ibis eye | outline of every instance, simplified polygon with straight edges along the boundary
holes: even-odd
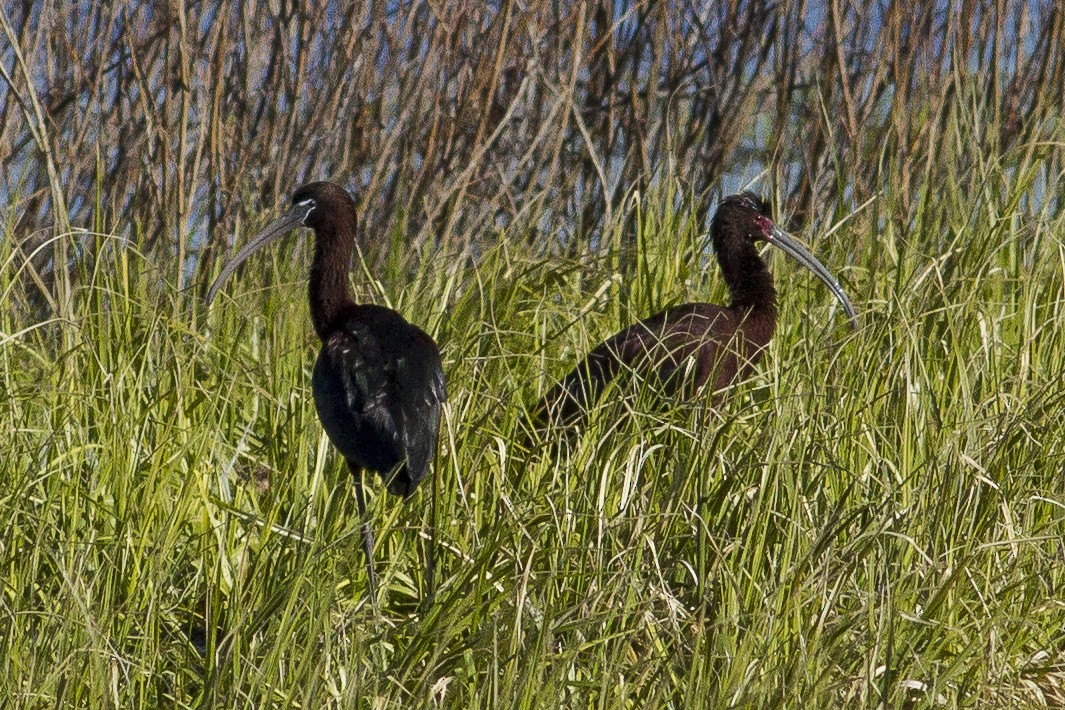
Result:
[[[314,210],[316,206],[315,200],[312,198],[308,198],[295,203],[296,208],[306,208],[306,211],[301,221],[305,224],[307,219]]]

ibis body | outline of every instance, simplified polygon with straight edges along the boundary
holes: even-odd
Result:
[[[580,419],[613,380],[627,374],[637,374],[652,384],[664,399],[688,399],[709,383],[717,390],[725,387],[757,363],[775,331],[777,315],[776,294],[771,275],[756,248],[757,241],[766,241],[783,249],[825,282],[841,302],[853,325],[856,317],[852,305],[834,277],[808,250],[772,223],[767,203],[750,192],[724,198],[711,223],[711,242],[731,297],[729,307],[706,303],[688,303],[669,308],[623,329],[594,348],[574,369],[548,391],[533,410],[533,425],[538,428],[549,422],[568,425]]]
[[[376,600],[372,529],[366,517],[362,479],[363,471],[373,471],[385,479],[389,493],[408,498],[427,473],[436,453],[441,407],[446,398],[445,380],[438,348],[431,337],[390,308],[353,302],[348,287],[348,273],[355,243],[356,219],[355,205],[347,191],[330,182],[316,182],[302,186],[295,192],[290,209],[251,239],[223,269],[206,295],[209,304],[228,276],[256,250],[296,227],[309,227],[315,231],[315,247],[309,282],[310,315],[322,347],[313,369],[312,385],[317,412],[330,441],[345,459],[353,475],[362,528],[370,596]]]

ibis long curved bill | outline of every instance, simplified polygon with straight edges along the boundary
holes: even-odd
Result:
[[[801,263],[827,285],[842,305],[849,318],[852,327],[857,328],[857,322],[856,313],[849,299],[836,279],[820,261],[801,244],[795,239],[779,228],[773,227],[766,238],[768,242],[780,248],[786,253]]]
[[[230,261],[225,264],[222,270],[209,289],[205,300],[207,305],[211,303],[226,280],[245,260],[262,247],[295,228],[304,226],[304,222],[315,206],[297,204],[256,234]]]

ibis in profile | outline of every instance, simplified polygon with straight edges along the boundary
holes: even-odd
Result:
[[[373,564],[373,531],[366,514],[363,471],[372,471],[384,478],[389,493],[408,499],[426,475],[436,454],[441,408],[447,396],[439,349],[431,337],[394,310],[376,305],[354,303],[348,287],[348,274],[356,239],[356,205],[346,190],[331,182],[313,182],[296,189],[288,210],[257,234],[225,265],[207,293],[207,304],[213,300],[226,280],[252,253],[293,229],[305,227],[315,231],[315,245],[309,284],[310,319],[322,345],[312,372],[312,389],[318,415],[329,439],[344,458],[353,476],[367,567],[369,597],[376,603],[376,577]]]
[[[776,291],[770,274],[756,247],[761,240],[782,249],[822,280],[839,300],[853,327],[857,323],[854,308],[836,279],[807,249],[773,223],[767,203],[751,192],[725,197],[711,221],[711,243],[732,299],[728,306],[705,303],[688,303],[672,307],[626,327],[591,350],[580,363],[544,395],[531,413],[533,428],[538,429],[549,423],[568,425],[579,421],[610,383],[620,377],[635,374],[647,381],[666,399],[688,399],[709,383],[717,390],[725,387],[757,363],[774,333],[777,319]]]

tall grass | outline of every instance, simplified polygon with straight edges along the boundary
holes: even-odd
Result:
[[[441,343],[450,390],[436,474],[406,506],[379,493],[371,502],[383,599],[379,616],[368,604],[350,479],[321,431],[310,395],[309,374],[316,348],[304,301],[307,250],[302,237],[254,260],[209,311],[173,286],[173,266],[147,259],[117,236],[81,234],[99,257],[74,280],[69,320],[33,324],[13,308],[0,308],[0,521],[0,695],[11,707],[674,707],[1061,706],[1065,701],[1065,433],[1065,238],[1065,220],[1046,158],[1062,146],[1053,126],[1016,149],[987,144],[979,119],[957,111],[941,130],[940,165],[918,192],[914,220],[897,220],[901,197],[886,186],[865,208],[827,213],[823,228],[803,235],[845,283],[862,315],[852,334],[823,286],[769,252],[780,293],[780,327],[765,359],[716,409],[707,398],[661,410],[646,391],[605,403],[577,437],[539,451],[518,448],[518,419],[526,406],[595,342],[635,318],[683,300],[726,298],[699,222],[700,200],[663,185],[638,196],[591,253],[546,257],[520,233],[499,232],[476,252],[442,253],[424,241],[404,259],[382,259],[382,271],[358,268],[352,281],[360,300],[391,304]],[[0,242],[0,294],[8,300],[24,261],[9,238]],[[435,551],[438,585],[430,597],[426,560]]]
[[[556,232],[570,231],[575,250],[602,236],[631,190],[674,179],[696,194],[715,189],[749,164],[772,171],[780,201],[801,224],[817,218],[836,200],[863,203],[888,181],[896,192],[892,218],[907,224],[965,84],[974,82],[988,135],[1005,146],[1032,142],[1042,121],[1059,117],[1065,98],[1065,15],[1058,0],[937,0],[933,2],[765,0],[694,2],[687,0],[365,0],[304,3],[220,0],[185,2],[68,3],[61,0],[4,0],[0,13],[0,202],[13,201],[21,249],[34,253],[20,297],[7,302],[31,312],[55,311],[68,318],[69,264],[94,258],[88,244],[65,238],[43,245],[47,237],[96,222],[127,236],[176,283],[196,266],[209,270],[250,214],[282,204],[296,183],[339,175],[358,187],[364,239],[398,228],[413,242],[477,243],[501,224],[513,231],[532,218]]]

